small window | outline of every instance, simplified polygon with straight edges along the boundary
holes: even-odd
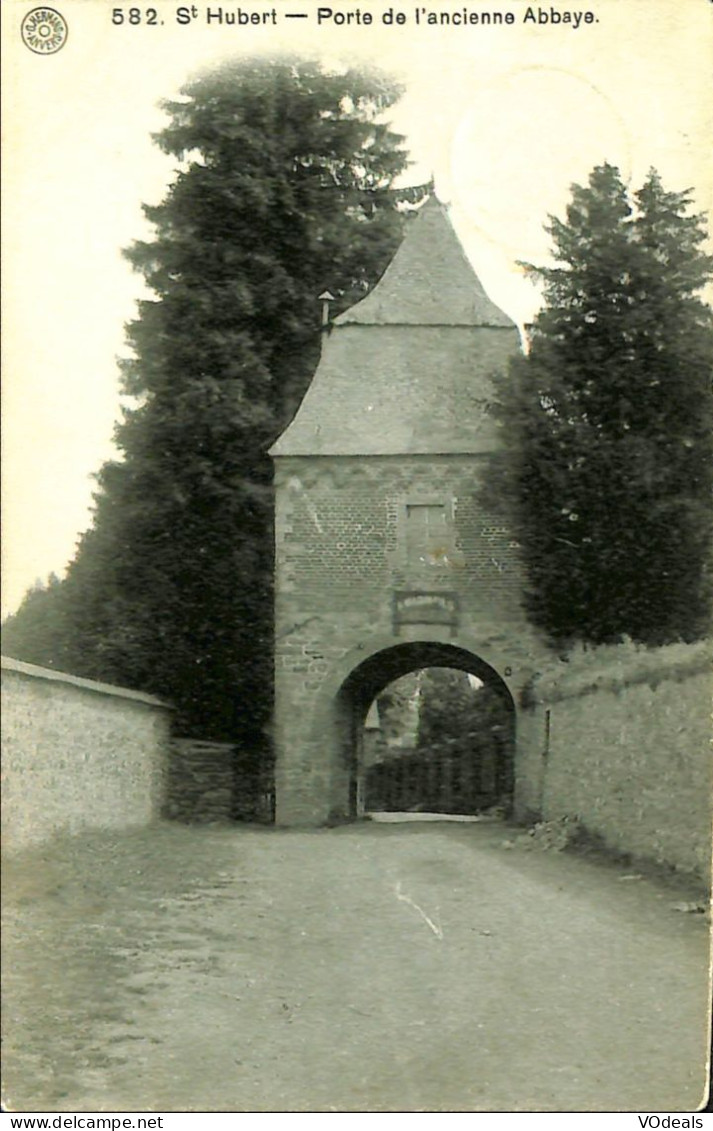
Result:
[[[406,540],[408,563],[413,566],[435,566],[448,564],[448,542],[445,504],[406,504]]]

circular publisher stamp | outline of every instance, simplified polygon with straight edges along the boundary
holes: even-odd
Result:
[[[43,6],[34,8],[25,15],[21,25],[21,35],[24,42],[29,49],[38,54],[47,55],[55,53],[63,47],[67,39],[68,31],[66,20],[56,9]]]

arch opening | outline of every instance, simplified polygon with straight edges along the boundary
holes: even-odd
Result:
[[[496,809],[506,815],[510,813],[513,792],[516,713],[512,695],[499,673],[477,655],[454,645],[430,641],[411,641],[377,652],[357,666],[342,684],[338,694],[338,712],[343,721],[342,774],[346,769],[349,786],[348,814],[352,819],[372,813],[407,812],[472,815]]]

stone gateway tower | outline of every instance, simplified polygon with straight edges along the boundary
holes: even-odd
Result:
[[[325,331],[321,362],[296,417],[273,447],[276,487],[276,819],[279,824],[312,824],[358,816],[363,808],[362,733],[369,705],[390,681],[428,666],[461,668],[498,687],[512,707],[511,755],[514,748],[515,706],[532,672],[530,636],[521,611],[517,548],[499,516],[484,513],[475,496],[497,446],[497,429],[490,413],[493,377],[521,347],[517,327],[488,297],[464,254],[443,205],[432,197],[408,225],[403,243],[376,288]]]

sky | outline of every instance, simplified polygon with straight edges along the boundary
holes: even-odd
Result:
[[[536,23],[525,16],[551,13],[551,6],[481,0],[466,5],[466,12],[514,13],[514,24],[434,27],[415,23],[414,11],[463,13],[464,4],[367,1],[334,7],[333,12],[371,13],[373,23],[338,27],[333,19],[318,24],[316,0],[246,0],[243,12],[276,14],[276,24],[240,26],[206,22],[208,12],[236,13],[239,5],[196,2],[197,18],[187,26],[176,23],[177,4],[156,0],[157,26],[111,25],[116,0],[52,0],[70,29],[66,43],[55,55],[37,55],[23,44],[19,27],[34,1],[4,0],[2,14],[4,103],[3,615],[15,610],[28,586],[52,572],[62,574],[91,518],[92,475],[114,452],[111,435],[121,407],[117,358],[125,352],[123,327],[146,291],[120,252],[135,239],[151,237],[140,204],[159,202],[172,178],[174,165],[150,140],[166,121],[158,102],[176,95],[187,78],[229,56],[289,50],[336,65],[361,61],[380,67],[403,82],[405,95],[388,117],[405,138],[413,160],[409,178],[416,184],[434,175],[437,195],[450,206],[454,227],[490,296],[519,323],[531,320],[540,298],[517,261],[547,262],[549,240],[542,228],[548,214],[563,215],[572,182],[585,182],[592,167],[606,160],[618,166],[631,188],[638,188],[653,165],[669,190],[693,187],[696,210],[713,212],[713,108],[709,79],[713,53],[713,4],[705,0],[587,0],[591,8],[554,6],[557,13],[591,11],[593,23]],[[390,8],[405,13],[405,24],[386,26],[381,17]],[[286,20],[287,11],[307,13],[308,19]]]

